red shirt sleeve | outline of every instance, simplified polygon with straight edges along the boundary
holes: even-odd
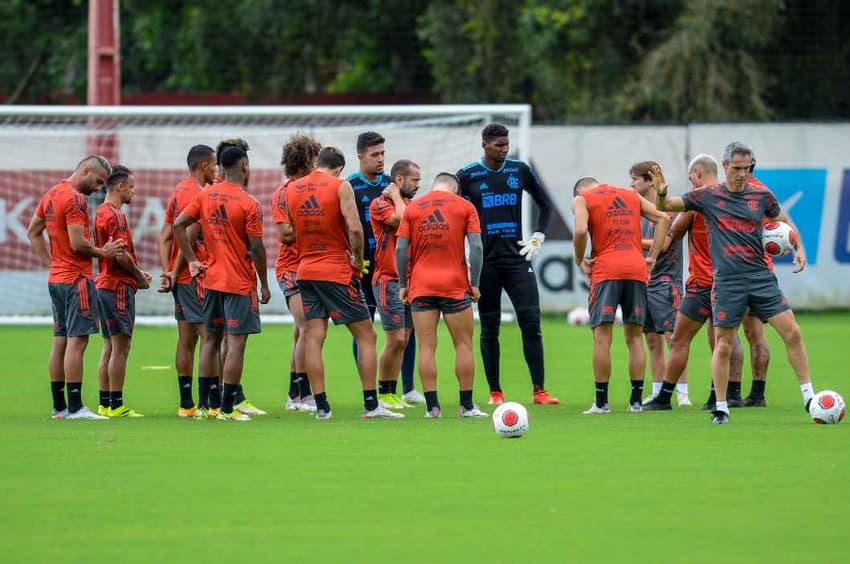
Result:
[[[370,206],[370,217],[379,223],[386,224],[388,219],[395,213],[395,206],[392,201],[382,196],[380,196],[373,200]]]
[[[246,234],[250,237],[262,237],[263,233],[263,220],[261,207],[257,201],[253,199],[249,201],[249,207],[246,215],[245,224]]]
[[[45,195],[39,202],[39,203],[35,211],[35,216],[42,218],[46,217],[45,216],[44,211],[44,203],[47,196]]]
[[[181,213],[184,213],[192,218],[197,221],[201,218],[201,206],[200,199],[202,193],[197,193],[192,199],[183,210]]]
[[[178,214],[177,211],[177,192],[172,193],[167,202],[164,220],[164,223],[173,224]]]
[[[473,205],[466,201],[463,202],[467,205],[467,209],[468,217],[467,215],[466,233],[481,233],[480,220],[477,211]]]
[[[400,224],[397,231],[397,236],[410,240],[410,227],[409,223],[410,219],[410,208],[406,208],[404,215]]]
[[[72,196],[66,202],[65,206],[66,225],[86,225],[88,221],[88,216],[87,203],[85,198],[82,194],[75,191]]]
[[[275,224],[284,224],[291,225],[286,198],[286,192],[284,187],[280,187],[274,194],[272,204],[272,219]]]

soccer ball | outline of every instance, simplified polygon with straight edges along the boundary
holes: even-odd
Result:
[[[507,402],[497,407],[492,416],[493,426],[497,434],[503,438],[520,438],[526,433],[529,427],[529,420],[526,408],[521,404],[514,402]]]
[[[764,249],[766,253],[772,256],[780,256],[785,254],[792,249],[797,240],[797,236],[793,229],[786,223],[777,221],[773,221],[765,224],[762,229],[762,240]]]
[[[814,395],[809,405],[809,412],[813,421],[818,424],[834,424],[839,422],[844,418],[846,410],[845,403],[841,395],[836,392],[829,390],[824,390]]]
[[[590,321],[590,317],[588,309],[583,307],[577,307],[569,312],[567,316],[567,321],[569,325],[578,326],[588,325]]]

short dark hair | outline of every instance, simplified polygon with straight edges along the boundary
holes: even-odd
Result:
[[[574,186],[573,192],[575,196],[579,195],[579,191],[586,186],[593,184],[598,184],[598,180],[596,178],[589,176],[585,176],[578,179]]]
[[[367,131],[358,135],[356,147],[357,153],[360,154],[364,152],[367,148],[386,143],[384,137],[373,131]]]
[[[395,162],[392,167],[390,173],[390,177],[394,179],[397,175],[401,175],[405,176],[409,173],[411,168],[420,168],[418,164],[411,160],[407,159],[402,159]]]
[[[635,163],[631,166],[629,170],[629,174],[640,177],[647,181],[651,180],[649,172],[653,166],[658,166],[658,163],[654,161],[643,161]]]
[[[76,170],[78,170],[85,165],[96,163],[107,172],[107,175],[111,174],[112,168],[109,162],[105,157],[98,155],[90,155],[83,158],[77,165]]]
[[[294,134],[283,147],[281,164],[284,166],[284,171],[287,177],[292,177],[300,173],[307,173],[312,169],[313,163],[317,156],[321,148],[321,144],[313,138],[303,134]]]
[[[457,186],[461,185],[459,179],[455,174],[448,172],[441,172],[436,175],[432,184],[436,184],[440,182],[451,182]]]
[[[247,142],[241,138],[231,138],[222,140],[216,147],[216,163],[220,165],[222,164],[222,154],[227,148],[234,147],[242,149],[247,154],[250,148]]]
[[[232,146],[224,149],[220,156],[220,165],[225,169],[230,169],[240,163],[242,159],[248,159],[246,151],[239,147]]]
[[[122,165],[116,165],[111,168],[111,172],[106,183],[107,190],[111,190],[120,183],[124,183],[128,181],[130,176],[134,173],[127,167]]]
[[[507,127],[499,123],[489,123],[482,131],[482,141],[488,142],[496,138],[505,137],[509,137],[509,131]]]
[[[317,167],[328,169],[334,169],[344,167],[346,162],[344,155],[338,148],[331,146],[324,146],[319,152],[317,162]]]
[[[200,144],[191,147],[187,155],[187,165],[190,171],[194,171],[201,163],[208,159],[210,155],[215,155],[215,150],[209,146]]]

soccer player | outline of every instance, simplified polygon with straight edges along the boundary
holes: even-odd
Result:
[[[291,232],[281,234],[282,243],[297,242],[299,251],[297,275],[305,318],[305,328],[303,332],[305,363],[317,408],[316,415],[317,420],[331,420],[332,413],[326,390],[322,350],[327,333],[329,317],[337,325],[346,325],[358,346],[357,365],[363,389],[364,408],[363,419],[405,417],[379,405],[376,387],[376,336],[360,285],[360,278],[364,265],[364,231],[359,219],[351,185],[333,175],[333,152],[324,152],[319,155],[317,168],[304,177],[290,183],[286,190],[286,206]]]
[[[250,421],[250,416],[234,408],[244,365],[244,353],[248,336],[261,331],[257,291],[257,277],[260,281],[260,303],[268,303],[270,296],[266,267],[266,254],[262,239],[263,231],[262,213],[258,202],[246,192],[250,171],[247,153],[239,147],[229,147],[221,153],[220,164],[224,172],[224,180],[211,186],[197,194],[178,217],[173,226],[174,235],[187,262],[192,276],[203,275],[204,293],[203,318],[206,332],[202,344],[199,365],[199,376],[203,378],[218,370],[218,355],[225,332],[228,343],[226,356],[223,360],[223,393],[220,411],[211,405],[208,415],[228,421]],[[204,241],[210,257],[206,263],[201,263],[193,252],[186,229],[195,222],[200,223]]]
[[[441,313],[451,336],[455,350],[455,372],[459,386],[459,416],[463,418],[487,417],[472,400],[474,374],[472,301],[477,301],[481,295],[479,288],[483,259],[480,222],[474,206],[457,195],[460,181],[452,174],[442,172],[436,176],[430,192],[407,206],[399,229],[396,253],[399,283],[399,299],[404,303],[410,303],[419,345],[419,372],[426,400],[426,418],[439,418],[441,413],[436,384],[436,362],[437,328]],[[464,255],[464,240],[469,242],[470,256],[468,267]]]
[[[370,318],[374,319],[377,303],[373,292],[374,258],[376,243],[370,220],[370,203],[383,194],[384,190],[392,183],[392,177],[384,173],[385,159],[384,137],[375,132],[369,131],[358,135],[356,146],[359,169],[347,179],[354,192],[357,209],[364,232],[364,258],[366,267],[362,282],[362,288],[370,314]],[[412,334],[404,353],[401,370],[404,401],[412,403],[423,403],[424,398],[414,385],[415,339]],[[355,360],[357,355],[356,341],[354,346]]]
[[[483,230],[484,262],[482,273],[481,299],[478,306],[481,327],[480,346],[485,373],[490,391],[489,405],[499,405],[505,401],[500,382],[500,344],[499,339],[502,289],[506,291],[514,307],[521,332],[523,352],[533,385],[533,403],[549,405],[560,403],[544,389],[544,360],[537,281],[531,262],[538,254],[545,238],[544,233],[552,213],[552,203],[527,163],[508,158],[509,148],[509,131],[503,124],[491,123],[482,130],[482,146],[484,154],[481,159],[462,168],[457,175],[460,182],[460,195],[472,202],[478,213]],[[522,241],[522,191],[528,192],[539,207],[539,215],[535,231],[528,241]]]
[[[28,237],[35,252],[48,268],[48,287],[52,304],[54,338],[49,358],[49,374],[53,404],[53,418],[104,420],[109,418],[93,412],[82,404],[83,359],[90,335],[98,331],[97,297],[93,281],[92,257],[114,258],[124,251],[123,240],[109,240],[100,248],[91,242],[86,196],[100,189],[106,182],[111,171],[110,164],[102,157],[93,155],[82,159],[69,178],[53,186],[41,199],[28,227]],[[43,235],[46,229],[49,241],[49,251]],[[66,403],[65,392],[66,381],[68,386]]]
[[[672,239],[668,234],[663,250],[659,255],[647,286],[647,307],[643,331],[649,353],[649,362],[652,381],[652,393],[650,399],[658,394],[662,385],[666,363],[664,348],[666,344],[669,350],[676,319],[676,314],[682,295],[682,265],[683,245],[681,239]],[[648,173],[651,166],[658,163],[651,161],[642,161],[632,165],[629,171],[632,187],[643,198],[650,202],[655,201],[655,188]],[[655,223],[641,217],[642,245],[645,251],[650,248],[654,239]],[[684,372],[678,383],[678,402],[680,406],[691,406],[687,385],[687,377]]]
[[[205,186],[214,183],[216,167],[215,150],[206,145],[196,145],[191,147],[187,155],[188,176],[177,185],[168,200],[159,240],[159,254],[162,270],[160,292],[171,292],[174,300],[174,316],[177,322],[178,336],[175,358],[179,395],[178,417],[188,418],[198,416],[200,408],[202,418],[210,405],[210,387],[219,396],[217,375],[206,375],[216,381],[199,382],[199,399],[197,408],[193,400],[192,385],[195,352],[199,336],[203,339],[203,290],[199,280],[190,275],[186,262],[173,235],[173,223],[188,204]],[[206,250],[198,236],[201,225],[195,224],[186,231],[198,261],[206,261]],[[220,405],[220,400],[216,400],[216,405]]]
[[[141,413],[127,407],[123,401],[123,390],[135,319],[135,294],[138,289],[150,288],[151,275],[138,267],[130,227],[121,206],[132,203],[135,185],[133,173],[126,167],[119,165],[113,167],[106,185],[107,192],[105,200],[97,209],[95,217],[94,240],[101,244],[111,240],[122,240],[125,244],[125,252],[110,258],[99,258],[99,273],[95,281],[104,344],[99,364],[99,377],[101,388],[101,400],[97,413],[111,417],[143,417]]]
[[[302,302],[297,282],[298,251],[297,244],[293,241],[287,245],[282,242],[292,232],[287,214],[285,196],[287,186],[293,181],[304,177],[315,168],[317,157],[321,148],[319,143],[306,135],[293,135],[283,147],[282,162],[287,181],[276,190],[272,197],[272,212],[273,220],[278,230],[278,256],[275,266],[276,277],[294,321],[293,332],[293,343],[290,366],[290,385],[285,410],[315,412],[316,408],[305,367],[303,334],[305,327],[305,321]]]
[[[376,242],[374,255],[373,292],[375,297],[386,339],[379,361],[378,398],[386,407],[393,409],[412,407],[397,394],[398,377],[404,353],[412,331],[412,320],[409,306],[399,299],[399,278],[396,267],[396,251],[397,231],[408,204],[418,190],[421,179],[420,167],[411,160],[400,160],[393,164],[390,175],[393,181],[370,205],[370,216],[371,226]]]
[[[641,412],[645,361],[642,333],[647,305],[647,281],[665,241],[670,222],[667,216],[633,190],[602,184],[592,177],[583,177],[574,186],[573,210],[575,215],[574,243],[575,261],[590,281],[589,307],[590,325],[593,331],[593,368],[595,383],[595,401],[584,414],[606,414],[610,412],[608,401],[608,386],[611,370],[611,356],[610,352],[615,314],[618,306],[622,308],[625,338],[629,353],[629,371],[631,383],[630,412]],[[644,256],[641,235],[641,216],[655,223],[654,239],[648,253]],[[592,244],[591,258],[585,257],[588,234]]]
[[[752,150],[738,142],[726,146],[723,158],[726,183],[687,193],[681,197],[667,197],[667,186],[660,168],[653,168],[652,172],[657,191],[656,206],[665,211],[697,211],[703,215],[707,223],[714,272],[713,321],[715,328],[715,347],[712,359],[712,375],[716,396],[715,408],[712,412],[712,421],[718,425],[730,422],[726,393],[729,369],[729,359],[735,334],[748,307],[763,321],[769,322],[777,331],[785,344],[788,359],[799,380],[803,402],[807,409],[814,392],[810,377],[807,357],[800,330],[788,303],[763,258],[762,235],[762,218],[779,218],[782,209],[771,192],[747,185],[753,155]],[[805,266],[805,257],[795,253],[796,273]]]

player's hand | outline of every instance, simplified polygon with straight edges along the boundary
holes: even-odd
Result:
[[[150,288],[152,277],[149,272],[141,271],[141,275],[137,281],[140,289],[146,289]]]
[[[534,232],[528,241],[519,241],[520,248],[519,255],[525,257],[525,261],[532,262],[540,252],[542,245],[545,239],[545,234],[538,232]]]
[[[656,262],[656,258],[650,256],[646,256],[645,259],[647,266],[648,271],[650,274],[653,270],[655,266]]]
[[[796,252],[794,256],[793,263],[795,267],[792,271],[794,274],[799,273],[803,271],[807,265],[807,260],[805,254],[801,252]]]
[[[408,288],[404,287],[399,289],[399,297],[402,302],[402,303],[407,304],[409,303],[407,297],[408,299]]]
[[[105,258],[113,258],[124,253],[126,245],[123,239],[114,240],[112,237],[107,242],[102,248],[103,253],[105,254]]]
[[[667,183],[662,170],[659,165],[652,165],[647,173],[650,177],[657,192],[662,194],[666,194],[668,187]]]
[[[268,286],[261,285],[261,290],[259,299],[260,303],[265,304],[269,303],[271,296],[270,291]]]
[[[201,276],[205,271],[207,269],[207,265],[199,261],[195,260],[188,263],[189,270],[190,274],[193,278]]]
[[[481,296],[480,290],[478,286],[472,286],[471,289],[471,300],[474,302],[478,302]]]
[[[401,195],[399,187],[394,183],[392,183],[383,190],[382,195],[387,198],[393,200],[400,197]]]
[[[163,272],[160,276],[160,285],[157,291],[161,293],[167,293],[173,290],[172,272],[168,271],[169,272]]]
[[[582,271],[589,280],[591,278],[592,270],[595,259],[591,258],[585,258],[579,265]]]

